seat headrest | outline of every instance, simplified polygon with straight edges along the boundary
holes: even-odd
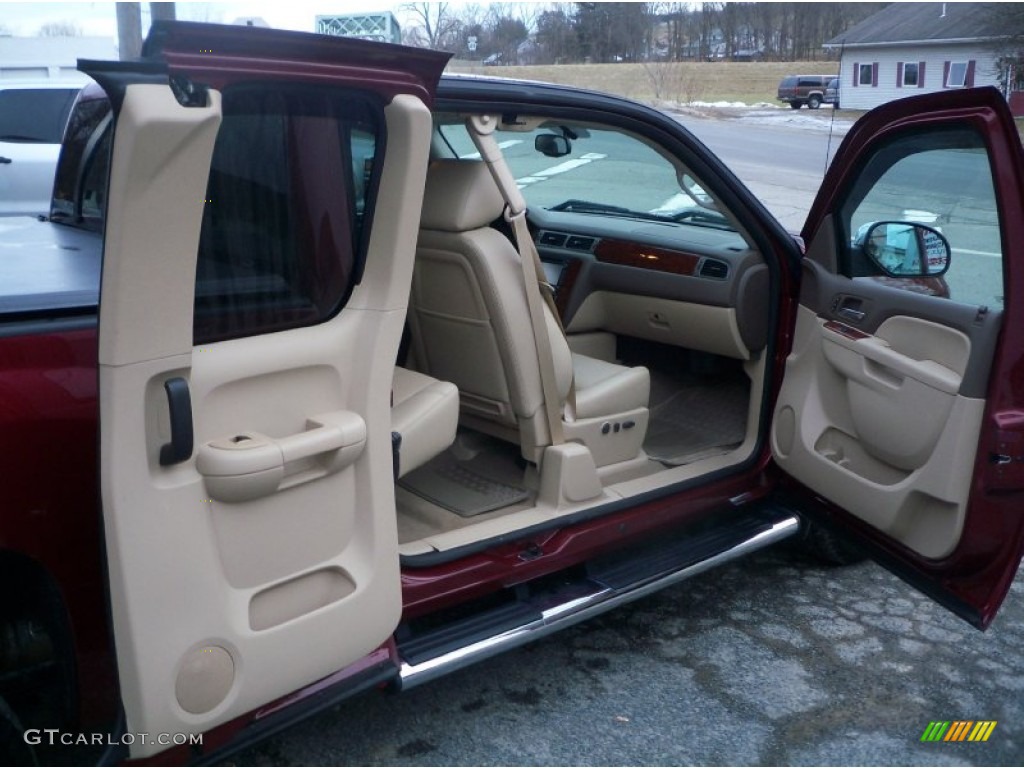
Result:
[[[422,211],[421,228],[441,231],[460,232],[485,227],[501,215],[504,208],[504,201],[485,163],[478,160],[441,159],[432,161],[428,169]]]

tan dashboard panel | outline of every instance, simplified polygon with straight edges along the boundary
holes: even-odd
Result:
[[[742,341],[735,309],[658,298],[604,291],[591,293],[573,317],[567,331],[573,333],[600,331],[635,337],[742,360],[750,360],[751,354]]]

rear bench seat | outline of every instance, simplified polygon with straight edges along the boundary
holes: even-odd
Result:
[[[392,433],[395,461],[395,479],[402,477],[447,449],[455,439],[459,413],[459,394],[455,385],[402,367],[395,367],[392,389]]]

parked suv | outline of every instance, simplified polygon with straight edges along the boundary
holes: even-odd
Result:
[[[817,109],[824,100],[825,90],[829,82],[834,79],[836,75],[798,75],[784,77],[779,85],[777,98],[781,101],[786,102],[794,109],[799,109],[805,102],[810,109]]]

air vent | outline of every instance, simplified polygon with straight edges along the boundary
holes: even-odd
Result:
[[[590,251],[593,247],[595,242],[595,238],[586,237],[572,236],[567,239],[566,247],[573,250],[586,251]]]
[[[729,265],[725,262],[720,261],[713,259],[705,259],[700,266],[699,275],[702,277],[714,279],[727,279],[729,271]]]
[[[568,236],[557,232],[544,231],[540,234],[539,241],[541,245],[556,247],[563,247],[565,244]]]

